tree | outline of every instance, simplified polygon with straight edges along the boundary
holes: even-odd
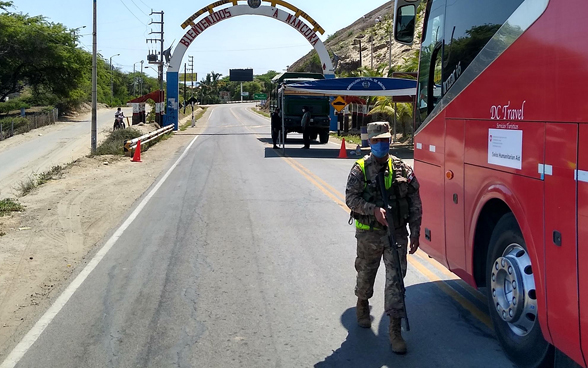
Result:
[[[0,60],[0,101],[4,100],[10,94],[20,92],[26,86],[30,86],[34,93],[45,93],[49,92],[60,98],[66,99],[77,96],[72,95],[78,85],[83,83],[84,70],[88,68],[90,60],[84,51],[76,47],[76,36],[61,24],[51,23],[41,16],[32,17],[27,15],[7,12],[0,14]],[[12,4],[9,2],[0,2],[0,7],[4,10]]]
[[[381,117],[392,124],[394,120],[394,115],[396,115],[396,120],[402,128],[402,133],[405,138],[410,134],[408,127],[412,119],[412,104],[402,103],[393,103],[391,97],[385,97],[381,96],[378,97],[373,109],[369,113],[379,119]]]
[[[0,10],[8,11],[6,10],[14,5],[12,1],[0,1]]]

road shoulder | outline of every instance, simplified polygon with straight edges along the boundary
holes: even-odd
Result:
[[[209,109],[198,122],[196,127],[177,133],[171,138],[161,142],[142,154],[142,163],[134,163],[127,157],[104,156],[80,159],[65,170],[63,178],[50,181],[18,201],[25,206],[26,210],[8,217],[0,217],[0,221],[6,229],[6,235],[0,237],[0,362],[5,357],[66,286],[88,261],[114,227],[122,222],[136,203],[153,184],[160,175],[190,142],[205,128],[212,109]]]

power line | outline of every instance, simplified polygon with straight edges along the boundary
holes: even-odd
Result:
[[[153,8],[143,2],[144,1],[140,0],[141,3],[147,7],[151,9]]]
[[[131,14],[142,24],[146,26],[148,25],[144,23],[130,10],[130,8],[122,1],[124,0],[120,0],[120,1]]]
[[[141,12],[147,16],[149,15],[143,11],[135,2],[136,1],[132,0],[131,1]]]

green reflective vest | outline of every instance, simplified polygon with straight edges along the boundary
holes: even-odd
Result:
[[[364,199],[366,196],[365,194],[369,197],[375,198],[380,193],[365,193],[367,189],[367,181],[368,183],[367,176],[365,166],[365,159],[363,158],[359,160],[358,159],[357,163],[360,167],[362,171],[364,176]],[[387,174],[384,178],[386,191],[388,192],[392,186],[393,182],[393,174],[392,157],[388,161],[388,169],[389,169]],[[369,230],[371,229],[376,230],[380,230],[380,228],[373,227],[368,224],[361,223],[360,221],[356,219],[355,222],[357,229],[365,230]]]

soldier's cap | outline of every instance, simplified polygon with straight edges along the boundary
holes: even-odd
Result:
[[[368,139],[377,138],[375,139],[386,138],[391,138],[389,122],[372,122],[367,125],[368,137]]]

